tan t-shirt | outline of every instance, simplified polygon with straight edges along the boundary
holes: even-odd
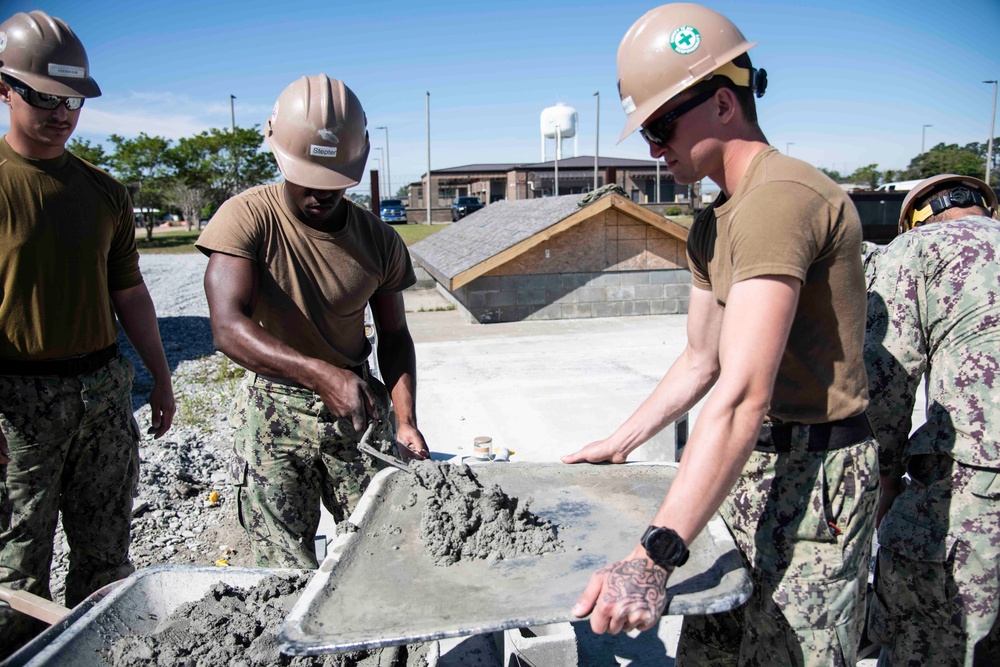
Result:
[[[729,200],[723,195],[694,222],[687,243],[693,286],[712,291],[717,301],[724,306],[733,283],[765,275],[793,276],[803,283],[787,347],[780,362],[769,415],[780,420],[803,423],[822,423],[860,414],[867,406],[867,381],[862,356],[865,331],[866,295],[860,248],[862,233],[859,216],[848,196],[831,180],[809,164],[781,155],[775,148],[768,148],[755,156],[742,182]]]
[[[195,245],[205,253],[219,252],[252,260],[257,264],[259,282],[256,308],[252,316],[270,333],[303,354],[342,367],[357,366],[370,354],[370,345],[364,334],[364,309],[373,294],[399,292],[416,282],[408,252],[401,238],[391,227],[366,210],[345,199],[342,205],[348,207],[347,224],[336,234],[315,230],[295,219],[283,198],[283,182],[252,188],[226,201],[211,220]]]
[[[125,187],[105,172],[67,152],[52,160],[26,159],[15,152],[4,139],[0,139],[0,375],[3,371],[3,360],[39,360],[71,357],[90,353],[111,345],[117,339],[118,329],[109,292],[141,285],[132,205]]]

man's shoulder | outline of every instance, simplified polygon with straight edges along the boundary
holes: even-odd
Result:
[[[69,155],[70,164],[102,188],[118,196],[128,195],[128,191],[127,187],[115,177],[105,170],[83,159],[68,151]]]
[[[894,263],[919,263],[941,264],[956,261],[981,263],[983,269],[997,265],[997,253],[1000,246],[1000,222],[983,216],[968,216],[954,220],[938,222],[916,228],[897,236],[881,253],[883,261],[887,264]]]

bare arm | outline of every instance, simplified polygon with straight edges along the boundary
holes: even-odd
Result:
[[[162,345],[154,306],[145,284],[141,283],[133,287],[122,290],[111,291],[110,296],[120,323],[125,334],[151,374],[153,381],[153,385],[149,398],[151,410],[151,430],[156,438],[161,437],[171,426],[176,408],[169,368]]]
[[[430,456],[423,436],[418,429],[416,415],[416,362],[414,344],[407,325],[402,293],[375,295],[371,302],[378,331],[378,359],[386,385],[390,392],[398,424],[397,441],[405,447],[402,452],[404,459],[425,459]]]
[[[611,461],[615,463],[624,463],[629,453],[681,416],[700,400],[716,381],[719,371],[719,337],[724,311],[710,291],[692,288],[687,323],[687,343],[684,350],[658,384],[654,391],[640,406],[610,437],[591,443],[575,453],[562,457],[562,462],[569,463]]]
[[[362,433],[369,417],[376,417],[374,397],[366,383],[352,372],[300,353],[268,332],[251,318],[256,302],[258,276],[255,263],[251,260],[216,252],[211,255],[205,277],[205,289],[209,306],[212,331],[217,348],[241,365],[257,373],[285,378],[315,391],[334,416],[350,418],[356,431]]]
[[[768,410],[778,368],[791,328],[801,286],[795,278],[768,276],[739,282],[732,287],[723,318],[719,341],[720,374],[714,390],[699,417],[673,483],[651,524],[673,528],[686,544],[690,545],[722,503],[753,450],[763,418]],[[595,573],[574,609],[574,613],[581,617],[592,611],[591,628],[598,633],[628,631],[633,628],[648,629],[657,622],[666,604],[666,580],[670,573],[652,563],[639,543],[626,558]]]

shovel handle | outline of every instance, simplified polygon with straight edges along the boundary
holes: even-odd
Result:
[[[6,602],[9,606],[15,610],[33,617],[51,625],[60,621],[70,613],[70,609],[44,598],[25,591],[14,590],[0,585],[0,601]]]

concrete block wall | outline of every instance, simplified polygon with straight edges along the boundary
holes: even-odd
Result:
[[[664,269],[664,270],[593,272],[521,275],[483,276],[456,290],[453,295],[477,320],[484,323],[535,320],[574,319],[687,313],[690,293],[690,272],[685,269]]]

